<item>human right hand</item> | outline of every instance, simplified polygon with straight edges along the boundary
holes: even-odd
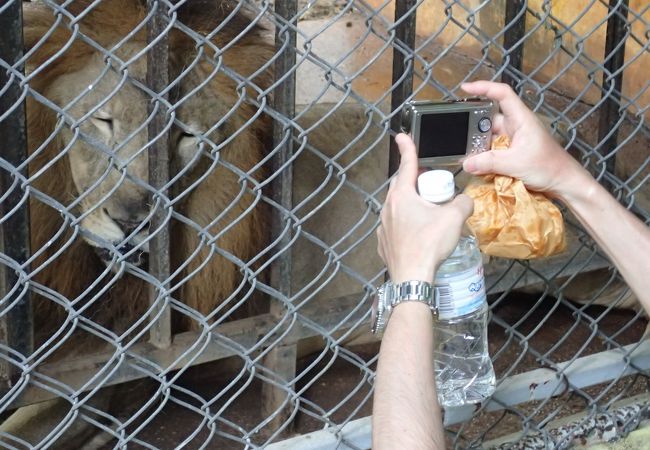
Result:
[[[506,150],[489,151],[467,158],[463,163],[463,167],[466,172],[476,175],[495,173],[520,179],[531,190],[548,193],[552,196],[564,199],[572,194],[575,189],[580,187],[580,182],[590,176],[578,162],[557,143],[534,114],[508,85],[489,81],[479,81],[462,84],[462,89],[473,95],[484,96],[498,102],[501,112],[494,117],[493,132],[497,134],[507,134],[511,140],[510,148]]]

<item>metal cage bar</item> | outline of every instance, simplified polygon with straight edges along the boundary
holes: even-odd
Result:
[[[155,230],[150,242],[149,272],[161,283],[157,286],[151,284],[151,303],[159,303],[151,316],[159,316],[150,329],[150,340],[156,347],[167,348],[171,343],[171,312],[166,291],[170,274],[170,237],[165,204],[168,194],[163,188],[169,181],[169,131],[166,126],[169,119],[166,113],[167,94],[161,94],[169,85],[168,62],[168,36],[164,31],[168,23],[168,18],[163,8],[165,4],[158,0],[147,0],[147,7],[152,16],[151,20],[147,23],[147,42],[151,47],[147,54],[147,69],[146,80],[149,87],[156,95],[148,105],[149,113],[154,115],[147,129],[151,145],[149,149],[149,181],[152,188],[156,190],[153,203],[155,210],[152,215],[150,229]]]
[[[602,86],[602,105],[599,112],[598,140],[601,144],[602,153],[603,157],[608,157],[606,164],[607,171],[613,174],[615,170],[616,157],[612,155],[618,144],[618,124],[621,119],[620,105],[623,82],[623,71],[620,69],[624,66],[626,42],[628,34],[627,23],[629,0],[609,0],[608,7],[609,17],[607,21],[607,26],[604,56],[604,66]],[[608,86],[612,85],[613,80],[612,92],[608,92]]]
[[[524,45],[523,41],[526,30],[526,14],[527,0],[507,0],[505,12],[505,27],[509,28],[503,38],[503,46],[506,51],[503,56],[504,64],[506,59],[509,60],[507,66],[502,75],[501,81],[510,85],[515,88],[519,80],[508,69],[510,68],[518,72],[522,70],[524,51]]]
[[[405,56],[405,52],[412,52],[415,45],[416,21],[416,0],[396,0],[394,20],[395,25],[395,35],[392,56],[392,75],[391,108],[393,115],[390,122],[392,130],[398,134],[401,130],[401,116],[400,111],[405,100],[411,95],[413,88],[414,58]],[[396,143],[392,138],[390,142],[389,165],[389,176],[395,173],[399,165],[399,151]]]
[[[13,0],[4,6],[0,12],[0,56],[14,66],[10,71],[0,71],[0,116],[7,114],[0,122],[0,135],[3,139],[0,148],[0,195],[5,197],[0,206],[0,250],[9,260],[0,266],[0,294],[2,308],[11,308],[0,320],[0,340],[25,358],[31,354],[33,347],[33,322],[29,286],[29,267],[25,265],[30,256],[29,223],[29,198],[26,194],[28,187],[24,185],[24,180],[27,176],[27,168],[24,163],[27,157],[25,102],[22,97],[24,88],[20,82],[20,75],[24,74],[24,64],[16,65],[23,57],[22,8],[20,0]],[[9,387],[22,371],[16,364],[9,363],[10,356],[4,353],[0,367],[0,382],[3,387]],[[22,167],[20,171],[10,172],[5,163],[15,168]]]
[[[293,126],[285,121],[273,120],[273,146],[275,153],[272,164],[272,171],[279,174],[272,183],[272,198],[284,211],[274,210],[271,223],[271,231],[274,239],[279,237],[276,249],[283,252],[274,262],[271,267],[271,284],[284,298],[289,299],[291,295],[291,283],[292,261],[290,242],[292,238],[292,227],[288,226],[289,216],[284,212],[292,210],[293,165],[289,163],[293,155]],[[295,71],[296,55],[297,0],[276,0],[274,7],[275,15],[282,21],[276,25],[275,38],[276,60],[274,66],[274,81],[278,83],[273,95],[272,106],[275,111],[291,121],[295,115],[295,101],[296,79]],[[271,427],[274,431],[290,424],[290,418],[294,405],[287,402],[287,391],[267,382],[262,389],[262,409],[267,415],[272,417]],[[297,347],[295,343],[284,344],[281,342],[265,356],[264,363],[275,375],[285,383],[292,383],[296,375]],[[280,321],[287,309],[281,299],[273,299],[270,306],[270,315]]]

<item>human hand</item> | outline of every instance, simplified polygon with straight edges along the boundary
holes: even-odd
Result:
[[[387,266],[391,279],[395,283],[412,280],[427,281],[432,282],[436,268],[454,249],[460,237],[462,226],[473,210],[472,200],[464,195],[459,195],[452,201],[443,205],[438,205],[422,199],[416,191],[418,172],[418,161],[415,146],[411,138],[404,134],[398,134],[395,139],[401,153],[401,160],[398,174],[391,182],[381,214],[381,225],[377,228],[378,244],[378,253]]]
[[[580,186],[579,182],[587,173],[580,164],[557,143],[534,114],[507,84],[485,81],[462,84],[462,89],[473,95],[485,96],[498,102],[501,112],[495,116],[493,123],[493,133],[498,134],[507,134],[511,140],[510,148],[506,150],[489,151],[467,158],[463,163],[463,167],[466,172],[477,175],[493,173],[510,176],[521,180],[531,190],[545,192],[555,197],[564,198],[574,189]]]

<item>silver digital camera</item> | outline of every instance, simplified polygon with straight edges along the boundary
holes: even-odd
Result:
[[[421,166],[457,163],[461,157],[488,150],[491,144],[492,128],[492,120],[496,110],[495,104],[488,99],[476,98],[437,102],[431,101],[416,101],[408,102],[402,110],[401,123],[402,131],[410,134],[415,143],[418,153],[419,162]]]

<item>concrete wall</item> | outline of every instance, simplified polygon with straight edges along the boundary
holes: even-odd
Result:
[[[570,66],[569,70],[553,83],[553,88],[573,98],[578,97],[588,84],[592,64],[589,59],[600,63],[603,59],[607,14],[607,7],[598,1],[578,0],[555,0],[551,2],[540,0],[529,0],[528,6],[533,12],[546,20],[542,23],[530,13],[526,14],[527,30],[531,35],[526,38],[524,50],[524,70],[528,73],[536,72],[534,78],[544,84],[558,75],[565,67]],[[470,15],[467,10],[477,10],[482,2],[478,0],[464,0],[462,9],[457,3],[446,13],[444,2],[437,0],[426,0],[418,7],[417,32],[419,41],[435,36],[432,42],[423,49],[424,57],[431,48],[434,56],[436,47],[453,45],[458,51],[468,56],[480,58],[482,52],[481,43],[464,31],[465,24],[472,23],[489,37],[502,43],[505,12],[505,0],[496,0],[487,4],[475,15]],[[641,44],[629,37],[626,44],[626,62],[630,65],[625,69],[624,84],[624,94],[633,97],[649,86],[650,54],[647,49],[648,42],[647,25],[650,20],[650,11],[647,7],[647,0],[630,0],[630,9],[635,12],[645,11],[641,17],[629,16],[632,33],[642,40]],[[591,104],[601,97],[597,88],[586,89],[583,99]],[[395,1],[386,4],[381,13],[389,20],[393,19]],[[638,99],[638,104],[646,107],[650,99],[650,89]],[[572,62],[573,57],[559,49],[561,45],[571,52],[581,54],[580,60]],[[497,61],[501,60],[502,53],[492,45],[489,52]],[[452,66],[447,72],[452,76],[450,81],[455,82],[457,77],[468,72],[456,72]],[[367,0],[375,8],[381,8],[384,0]],[[596,72],[596,81],[601,82],[602,74]],[[578,62],[583,60],[590,68],[585,68]],[[449,20],[452,16],[460,25]],[[549,54],[554,55],[544,64]],[[560,23],[571,28],[563,28]]]

